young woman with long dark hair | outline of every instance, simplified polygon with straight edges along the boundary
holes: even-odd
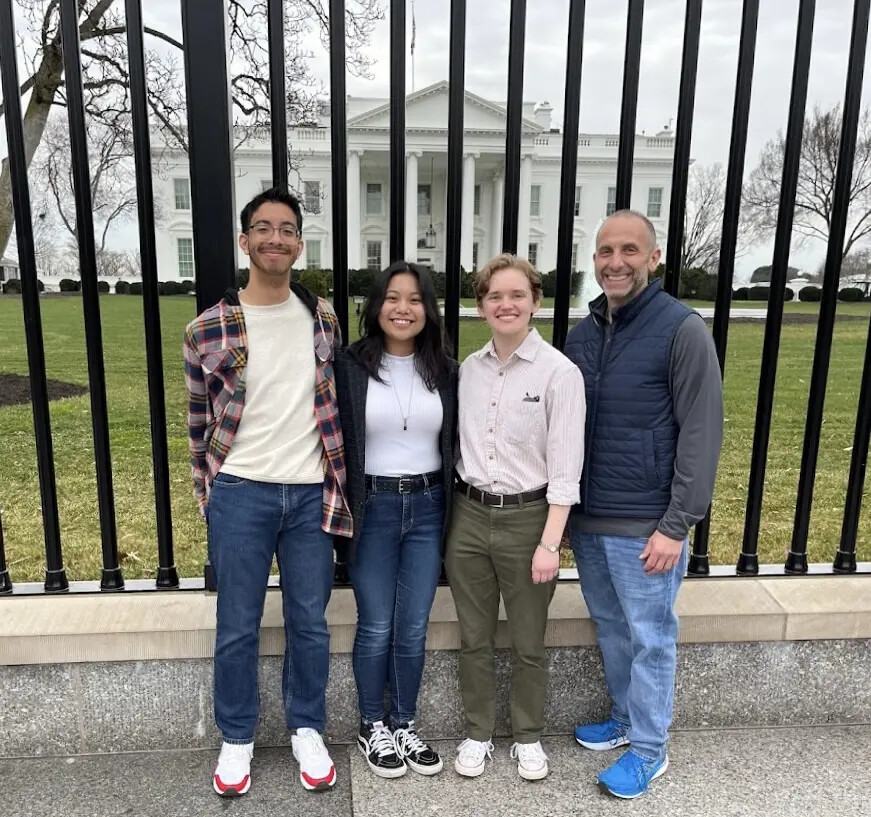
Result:
[[[426,268],[400,260],[377,275],[360,318],[360,339],[336,357],[336,375],[340,415],[344,434],[348,474],[347,490],[354,523],[354,536],[349,555],[349,570],[359,613],[352,657],[361,719],[358,744],[374,774],[387,778],[403,776],[408,768],[425,775],[437,774],[443,767],[441,757],[418,736],[415,725],[417,701],[424,663],[428,620],[441,570],[444,536],[450,510],[456,420],[457,367],[447,350],[435,289]],[[390,688],[390,709],[385,711],[385,689]]]

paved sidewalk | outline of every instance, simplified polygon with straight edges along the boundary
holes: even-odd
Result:
[[[332,747],[339,778],[335,791],[311,795],[300,788],[289,749],[259,749],[252,768],[255,778],[251,793],[235,801],[221,800],[210,789],[210,776],[216,752],[194,751],[12,760],[0,760],[0,812],[4,817],[91,816],[193,817],[202,815],[334,817],[479,817],[553,817],[615,815],[686,817],[806,817],[812,815],[871,816],[871,726],[677,732],[671,744],[671,770],[654,784],[649,794],[630,804],[600,795],[594,784],[595,773],[618,754],[585,752],[566,736],[548,738],[544,745],[551,758],[551,777],[537,784],[521,781],[508,757],[509,741],[498,741],[492,765],[476,780],[460,779],[451,768],[456,742],[438,743],[446,758],[446,771],[430,780],[410,773],[401,780],[386,781],[373,777],[355,747]]]

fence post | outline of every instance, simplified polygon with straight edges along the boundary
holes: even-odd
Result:
[[[196,279],[197,309],[201,311],[217,303],[234,282],[237,263],[233,160],[233,132],[228,75],[228,43],[226,30],[227,10],[226,0],[207,2],[182,2],[182,11],[188,128],[188,147],[191,178],[192,224]]]
[[[233,132],[228,75],[228,43],[226,29],[227,11],[226,0],[208,2],[182,2],[182,16],[188,123],[188,145],[191,176],[192,223],[195,264],[197,309],[202,311],[218,302],[227,288],[234,285],[237,264],[233,158]],[[206,590],[216,590],[216,581],[208,559],[204,566]]]

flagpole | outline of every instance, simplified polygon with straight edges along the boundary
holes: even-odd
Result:
[[[415,62],[414,58],[415,50],[416,30],[415,10],[415,0],[412,0],[412,32],[410,49],[411,53],[411,86],[412,94],[415,90]]]

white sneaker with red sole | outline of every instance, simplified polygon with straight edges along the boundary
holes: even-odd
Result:
[[[245,794],[251,787],[250,765],[253,754],[254,743],[240,744],[232,744],[223,742],[217,766],[213,775],[213,787],[217,794],[224,797],[233,797]]]
[[[298,728],[292,738],[292,746],[293,754],[300,767],[300,780],[304,788],[310,791],[319,791],[326,790],[334,786],[336,779],[336,771],[328,751],[321,736],[316,730],[309,728]]]

